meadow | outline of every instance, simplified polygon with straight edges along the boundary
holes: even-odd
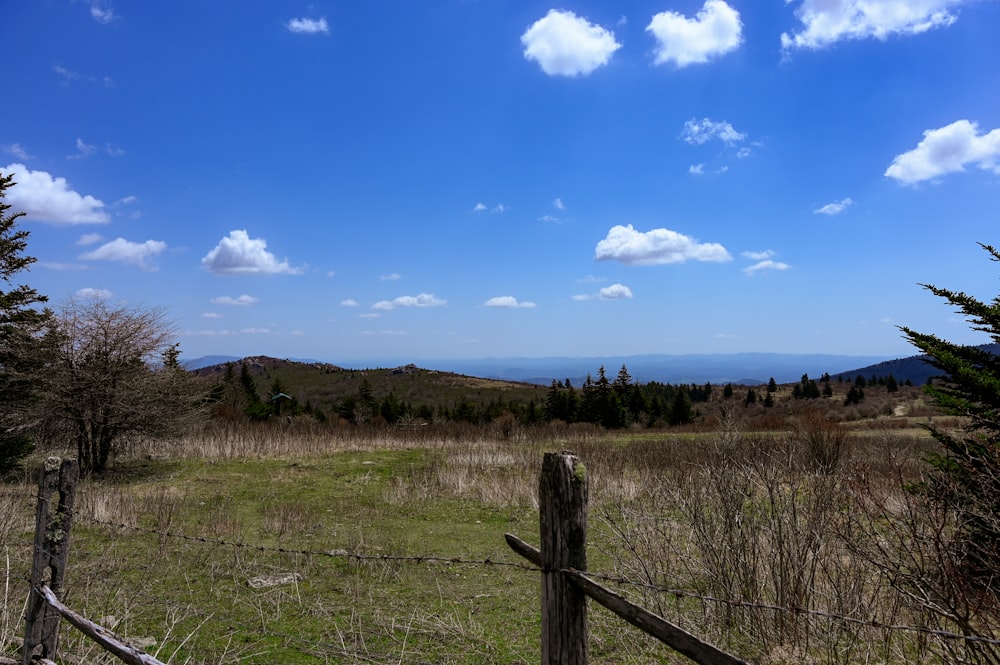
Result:
[[[140,442],[115,462],[114,472],[83,480],[76,498],[63,602],[168,663],[530,663],[539,661],[539,573],[504,544],[506,532],[538,544],[537,486],[542,457],[546,451],[573,450],[586,465],[590,485],[589,568],[607,586],[735,655],[755,663],[931,663],[949,659],[995,663],[996,644],[955,638],[952,633],[992,635],[991,615],[952,618],[913,594],[914,566],[935,566],[932,534],[945,528],[907,487],[926,473],[921,457],[935,444],[918,425],[918,389],[858,420],[837,421],[814,407],[783,419],[783,427],[761,428],[744,408],[722,406],[698,427],[608,432],[590,425],[369,427],[322,427],[310,422],[213,425],[168,444]],[[5,565],[4,601],[0,625],[0,655],[17,658],[30,564],[36,490],[32,459],[22,474],[0,485],[0,533]],[[680,663],[689,661],[598,607],[590,605],[592,663]],[[60,663],[108,663],[116,661],[64,623],[59,648]]]

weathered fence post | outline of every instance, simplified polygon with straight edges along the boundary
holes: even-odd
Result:
[[[561,572],[565,569],[586,570],[586,544],[588,485],[585,466],[573,453],[567,451],[560,453],[545,453],[539,487],[542,584],[541,589],[542,629],[541,637],[542,665],[586,665],[589,651],[589,641],[586,613],[586,595]]]
[[[80,470],[75,460],[49,457],[43,465],[39,486],[30,597],[25,622],[25,635],[22,652],[22,665],[29,665],[37,647],[41,646],[40,656],[44,659],[54,660],[57,645],[60,616],[35,589],[46,584],[57,597],[61,594],[66,565],[74,496]]]

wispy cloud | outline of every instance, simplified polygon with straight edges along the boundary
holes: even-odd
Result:
[[[110,290],[87,287],[76,290],[74,295],[79,298],[86,299],[107,299],[112,297],[113,293]]]
[[[709,118],[693,119],[686,121],[680,136],[684,141],[692,145],[701,145],[711,140],[719,140],[729,145],[746,140],[746,134],[738,131],[728,121],[714,121]]]
[[[353,299],[347,298],[349,299],[344,299],[340,301],[340,305],[346,307],[358,307],[359,303]]]
[[[294,18],[288,21],[286,25],[287,29],[291,32],[301,34],[329,34],[330,30],[325,16],[318,19],[308,18]]]
[[[565,209],[565,205],[562,199],[557,197],[553,202],[553,205],[556,209],[560,210],[564,210]]]
[[[234,306],[239,306],[244,307],[253,305],[259,302],[258,298],[245,294],[243,294],[236,298],[229,296],[220,296],[213,298],[209,301],[215,304]]]
[[[398,281],[402,279],[402,276],[398,273],[392,273],[379,275],[379,280],[384,281]]]
[[[120,237],[103,245],[92,251],[78,256],[83,260],[103,260],[122,263],[135,266],[145,271],[156,271],[157,267],[151,260],[168,248],[166,243],[162,241],[150,240],[140,243],[129,241]]]
[[[792,266],[786,263],[775,261],[771,258],[776,255],[773,250],[766,250],[762,251],[744,251],[740,255],[756,262],[753,265],[743,268],[743,272],[751,276],[760,271],[771,270],[783,271],[788,269]]]
[[[267,242],[261,238],[250,238],[247,230],[232,230],[228,236],[221,239],[218,245],[209,252],[201,261],[203,267],[211,273],[223,275],[244,275],[257,274],[261,275],[280,274],[301,274],[302,269],[293,267],[285,260],[279,260],[267,250]]]
[[[104,24],[110,24],[118,18],[113,9],[110,2],[103,0],[90,0],[90,16],[99,23]]]
[[[109,216],[101,210],[106,204],[90,195],[82,195],[73,190],[64,178],[55,177],[44,171],[32,171],[22,164],[14,163],[0,169],[4,175],[13,174],[17,186],[10,191],[7,197],[7,202],[36,221],[67,225],[84,224],[103,224],[109,222]]]
[[[707,0],[693,19],[676,12],[666,11],[654,15],[646,29],[657,41],[654,63],[658,65],[672,63],[678,67],[706,63],[738,48],[742,42],[742,24],[739,12],[721,0]]]
[[[519,302],[517,298],[512,296],[499,296],[491,298],[484,303],[483,307],[496,308],[507,308],[511,309],[522,308],[536,308],[536,303],[529,301]]]
[[[826,204],[814,211],[815,214],[821,214],[831,216],[837,215],[843,212],[855,202],[850,198],[846,198],[839,201]]]
[[[570,11],[551,9],[545,16],[534,23],[521,35],[521,42],[524,47],[523,55],[527,59],[537,62],[543,72],[551,76],[564,76],[571,77],[588,75],[596,69],[607,64],[615,51],[622,46],[615,39],[613,32],[599,25],[594,24]]]
[[[373,309],[387,311],[399,308],[415,307],[417,308],[440,307],[447,305],[447,301],[436,297],[432,294],[425,293],[421,293],[416,296],[401,296],[391,300],[385,300],[377,302],[372,306]]]
[[[600,289],[598,293],[600,299],[608,300],[627,299],[633,299],[633,294],[630,288],[620,283],[616,283]]]
[[[82,159],[91,156],[98,149],[93,145],[88,144],[80,138],[77,137],[75,145],[77,152],[67,155],[67,159]]]
[[[937,129],[925,130],[923,139],[914,149],[896,156],[883,175],[907,184],[913,184],[949,173],[964,171],[966,165],[971,165],[1000,174],[1000,128],[981,135],[977,123],[963,119]]]
[[[695,239],[664,227],[645,232],[636,231],[631,224],[626,226],[618,225],[611,228],[606,237],[597,244],[595,252],[595,260],[614,260],[629,265],[652,265],[681,263],[691,260],[707,262],[721,262],[731,260],[731,256],[720,243],[701,243]]]
[[[3,152],[9,154],[22,161],[26,161],[31,159],[31,156],[23,146],[18,143],[3,146]]]

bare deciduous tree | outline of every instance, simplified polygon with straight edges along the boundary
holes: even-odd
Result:
[[[141,437],[161,438],[179,434],[196,414],[197,383],[177,362],[177,345],[172,343],[174,332],[162,309],[112,305],[101,298],[68,301],[57,314],[53,358],[45,374],[44,427],[47,437],[60,437],[75,444],[81,469],[87,472],[105,470],[113,456]]]

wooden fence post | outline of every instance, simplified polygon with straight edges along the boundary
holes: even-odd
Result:
[[[44,462],[39,485],[33,563],[31,574],[31,588],[27,613],[25,617],[25,635],[22,652],[22,665],[29,665],[37,648],[41,647],[40,657],[44,659],[55,660],[60,616],[35,589],[46,584],[57,597],[61,594],[66,566],[74,497],[80,470],[75,460],[50,457]]]
[[[586,612],[586,595],[560,571],[564,569],[586,570],[586,542],[588,487],[586,470],[583,464],[573,453],[567,451],[560,453],[545,453],[539,487],[539,494],[542,578],[541,589],[542,629],[541,637],[542,665],[586,665],[589,652],[589,641]]]

